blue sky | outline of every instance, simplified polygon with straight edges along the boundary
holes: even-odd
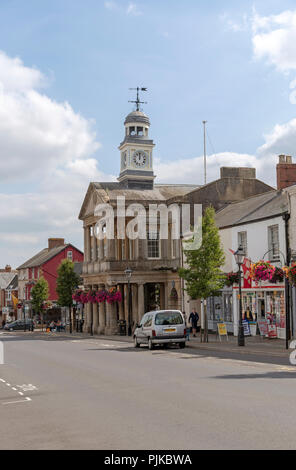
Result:
[[[18,264],[46,244],[47,236],[64,236],[69,240],[82,247],[82,229],[77,217],[89,180],[115,178],[119,171],[119,153],[117,148],[123,137],[123,120],[133,107],[127,101],[134,98],[128,87],[144,86],[148,88],[144,110],[151,118],[151,134],[155,142],[155,169],[160,181],[203,183],[202,160],[203,147],[202,120],[208,120],[209,178],[218,178],[220,165],[229,164],[255,165],[259,177],[271,184],[275,183],[276,153],[291,153],[296,143],[295,105],[291,101],[292,82],[296,77],[296,55],[288,45],[293,42],[296,20],[295,1],[249,1],[147,0],[143,1],[115,0],[50,0],[0,0],[0,49],[3,61],[0,73],[4,100],[0,105],[0,149],[2,145],[0,186],[1,200],[6,209],[0,218],[0,264]],[[65,202],[59,208],[58,197]],[[18,119],[12,118],[17,109]],[[28,80],[24,86],[23,73]]]

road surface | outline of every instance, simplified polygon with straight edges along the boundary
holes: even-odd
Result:
[[[295,393],[296,385],[296,368],[288,365],[258,363],[240,359],[226,359],[188,348],[184,350],[174,349],[150,351],[146,348],[134,349],[131,343],[98,339],[75,339],[42,335],[9,333],[0,335],[0,341],[4,342],[5,364],[0,366],[0,402],[1,430],[0,449],[101,449],[106,450],[135,449],[166,450],[209,449],[296,449],[295,425],[296,421]]]

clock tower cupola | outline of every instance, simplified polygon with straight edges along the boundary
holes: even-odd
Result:
[[[125,129],[125,137],[123,141],[119,146],[121,162],[121,170],[118,180],[122,185],[128,189],[153,189],[154,176],[153,169],[153,151],[154,143],[149,137],[150,122],[148,116],[139,109],[139,103],[138,93],[139,89],[137,89],[137,109],[129,114],[126,118],[124,123]]]

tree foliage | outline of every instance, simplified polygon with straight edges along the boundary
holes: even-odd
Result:
[[[49,296],[49,289],[48,282],[43,278],[45,277],[41,277],[34,286],[31,291],[32,307],[36,314],[37,313],[41,313],[43,304],[48,298]]]
[[[185,289],[192,299],[205,299],[213,295],[217,295],[218,291],[222,288],[225,282],[225,277],[221,269],[225,260],[224,252],[221,243],[218,228],[215,223],[215,212],[212,207],[208,207],[205,211],[202,221],[202,246],[197,250],[188,251],[185,247],[185,260],[186,267],[180,269],[179,274],[186,282]]]
[[[61,306],[70,308],[72,306],[73,302],[72,296],[76,288],[78,287],[80,279],[78,275],[74,272],[74,263],[67,259],[64,259],[61,263],[58,269],[57,287],[56,289],[58,296],[58,304]]]

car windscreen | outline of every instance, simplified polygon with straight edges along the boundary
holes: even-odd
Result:
[[[183,324],[183,319],[182,315],[178,312],[170,311],[166,311],[168,312],[161,312],[155,315],[155,325],[161,326],[168,325],[174,325]]]

